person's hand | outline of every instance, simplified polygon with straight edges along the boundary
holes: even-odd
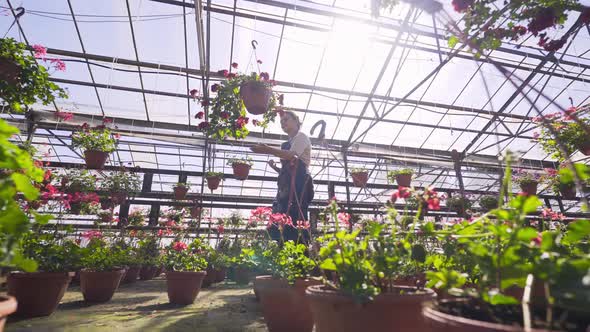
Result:
[[[264,144],[257,144],[259,145],[252,146],[251,149],[253,152],[258,153],[268,153],[270,147],[268,145]]]

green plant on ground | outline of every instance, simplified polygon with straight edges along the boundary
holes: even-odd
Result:
[[[118,134],[113,134],[110,129],[104,126],[98,126],[91,129],[87,124],[83,124],[79,130],[72,133],[72,143],[74,147],[78,147],[86,151],[100,151],[109,153],[115,151],[117,144],[117,140]]]
[[[184,272],[205,271],[207,267],[207,262],[205,258],[208,250],[207,246],[199,239],[196,239],[187,245],[185,242],[179,241],[172,242],[169,246],[165,248],[165,252],[163,258],[164,265],[168,271],[180,271]]]
[[[312,272],[316,265],[315,261],[311,258],[307,256],[307,246],[303,244],[297,244],[293,241],[285,241],[281,248],[269,248],[264,251],[263,256],[268,261],[267,270],[271,273],[273,277],[286,280],[293,285],[296,279],[306,279],[310,277]]]
[[[94,272],[104,272],[118,270],[124,268],[123,264],[125,252],[121,247],[108,245],[103,239],[92,239],[87,247],[84,248],[81,260],[81,264],[84,269]]]
[[[139,240],[138,245],[138,254],[140,262],[144,266],[157,266],[159,262],[160,258],[160,254],[159,241],[154,235],[149,235]]]
[[[39,271],[48,272],[64,272],[75,271],[81,265],[81,249],[75,242],[60,238],[53,233],[28,232],[21,240],[21,250],[23,257],[37,261]]]
[[[255,253],[254,249],[248,248],[241,248],[241,249],[238,255],[231,257],[230,261],[232,266],[237,268],[246,269],[253,269],[257,267],[258,263],[255,257]]]

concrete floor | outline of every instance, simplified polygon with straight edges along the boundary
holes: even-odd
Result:
[[[230,283],[223,283],[201,290],[194,304],[187,306],[172,305],[168,303],[165,280],[160,278],[148,281],[139,281],[135,283],[120,286],[111,301],[103,304],[86,304],[83,300],[79,287],[71,285],[56,312],[48,317],[20,320],[10,317],[4,331],[144,331],[197,331],[210,332],[267,331],[259,305],[256,301],[251,287],[240,287]]]

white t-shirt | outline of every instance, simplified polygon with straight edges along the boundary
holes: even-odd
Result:
[[[308,168],[310,164],[311,154],[311,142],[307,135],[306,135],[300,131],[293,137],[289,141],[291,145],[290,151],[292,151],[305,163]]]

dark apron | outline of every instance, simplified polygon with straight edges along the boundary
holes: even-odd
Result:
[[[281,167],[277,182],[278,190],[276,198],[273,204],[273,213],[284,213],[290,216],[295,226],[298,221],[308,221],[308,207],[314,196],[313,181],[304,162],[298,158],[291,160],[281,160]],[[283,237],[285,241],[292,240],[297,241],[299,234],[296,228],[287,225],[283,231]],[[280,240],[280,232],[276,226],[272,226],[269,230],[272,238],[276,240]],[[291,146],[290,142],[284,142],[281,146],[281,150],[289,150]],[[300,240],[307,241],[309,238],[309,233],[304,230]]]

